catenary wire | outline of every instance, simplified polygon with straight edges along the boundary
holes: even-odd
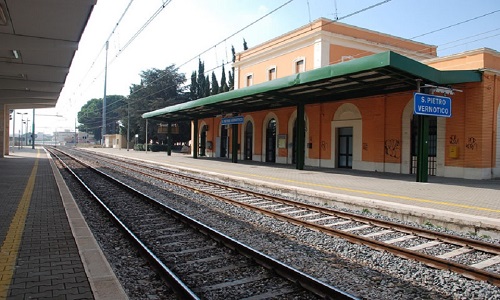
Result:
[[[416,36],[419,37],[444,30],[462,24],[484,17],[488,16],[497,12],[500,10],[497,10],[460,22],[447,26]],[[254,24],[266,16],[270,14],[270,13],[248,25],[244,27],[235,33],[218,43],[204,51],[195,57],[189,60],[185,63],[183,65],[197,58],[201,55],[209,51],[209,50],[223,42],[226,42],[226,40],[247,28]],[[365,8],[352,13],[332,21],[331,23],[344,19],[367,10],[373,8],[391,1],[392,0],[386,0]],[[153,92],[154,93],[135,100],[134,103],[140,101],[171,87],[167,87],[161,90]],[[216,69],[217,69],[223,65],[231,64],[229,62],[228,63],[224,63],[209,70],[205,71],[205,73],[211,72]],[[292,1],[288,1],[288,2],[273,11],[273,12],[287,4]],[[354,56],[359,56],[365,53],[359,53]],[[494,35],[482,39],[490,38],[498,35]],[[442,45],[450,44],[454,42],[450,42]],[[159,77],[155,81],[159,80],[163,77]],[[445,48],[446,49],[456,47],[456,46]],[[428,49],[428,47],[425,47],[422,49]],[[460,39],[455,41],[458,41],[466,38]],[[477,40],[482,40],[481,38]],[[486,32],[481,34],[488,33]],[[491,30],[490,32],[495,30]],[[290,39],[294,37],[290,37]],[[426,50],[419,50],[424,51]],[[139,90],[135,91],[138,92]]]

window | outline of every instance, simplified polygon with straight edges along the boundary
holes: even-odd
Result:
[[[247,75],[246,80],[246,86],[250,86],[253,85],[253,76],[254,75],[251,74]]]
[[[272,67],[268,69],[268,80],[272,80],[276,79],[276,67]]]
[[[300,73],[305,71],[305,64],[304,59],[300,59],[295,61],[295,73]]]

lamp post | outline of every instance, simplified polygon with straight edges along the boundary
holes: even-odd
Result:
[[[28,135],[29,121],[31,120],[27,119],[26,121],[26,125],[25,138],[25,142],[27,146],[28,144]]]
[[[26,115],[29,113],[23,113],[17,112],[17,114],[21,115],[21,129],[19,135],[19,149],[23,148],[22,147],[22,143],[21,139],[23,132],[22,133],[24,121],[24,115]]]
[[[15,146],[15,117],[16,113],[14,109],[13,114],[13,126],[12,135],[13,139],[12,148],[12,152],[14,152]]]
[[[33,107],[32,126],[32,149],[35,149],[35,110]]]

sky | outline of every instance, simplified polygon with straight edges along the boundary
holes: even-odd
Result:
[[[184,0],[98,0],[84,32],[56,107],[49,109],[36,109],[35,114],[36,132],[51,133],[55,131],[74,130],[78,111],[88,101],[94,98],[103,98],[106,77],[106,95],[128,95],[131,84],[140,84],[140,72],[153,68],[162,69],[173,64],[189,79],[192,72],[198,69],[198,58],[205,62],[205,70],[214,70],[219,80],[221,72],[218,66],[231,60],[231,45],[238,52],[242,51],[244,38],[250,48],[293,30],[321,17],[407,39],[438,46],[438,57],[485,47],[500,51],[500,0],[419,0],[356,0]],[[33,110],[16,110],[21,113],[26,112],[31,121]],[[106,65],[105,41],[109,42]],[[16,128],[20,127],[21,119],[16,118]],[[103,75],[107,64],[107,76]]]

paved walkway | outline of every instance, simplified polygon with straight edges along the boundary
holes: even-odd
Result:
[[[125,295],[93,237],[60,175],[42,149],[21,148],[0,160],[0,299],[127,299]]]
[[[193,159],[190,155],[174,153],[170,157],[164,152],[149,152],[107,148],[89,148],[86,150],[101,152],[119,156],[128,157],[210,174],[222,178],[266,186],[291,195],[298,194],[308,194],[320,197],[325,201],[334,202],[339,205],[349,207],[356,206],[360,209],[367,209],[372,212],[379,212],[393,216],[397,216],[421,223],[429,223],[439,226],[496,237],[500,231],[500,180],[468,180],[430,176],[428,184],[416,182],[415,175],[395,174],[336,169],[326,169],[307,167],[303,170],[295,170],[295,166],[244,161],[233,163],[227,159],[203,158]]]

